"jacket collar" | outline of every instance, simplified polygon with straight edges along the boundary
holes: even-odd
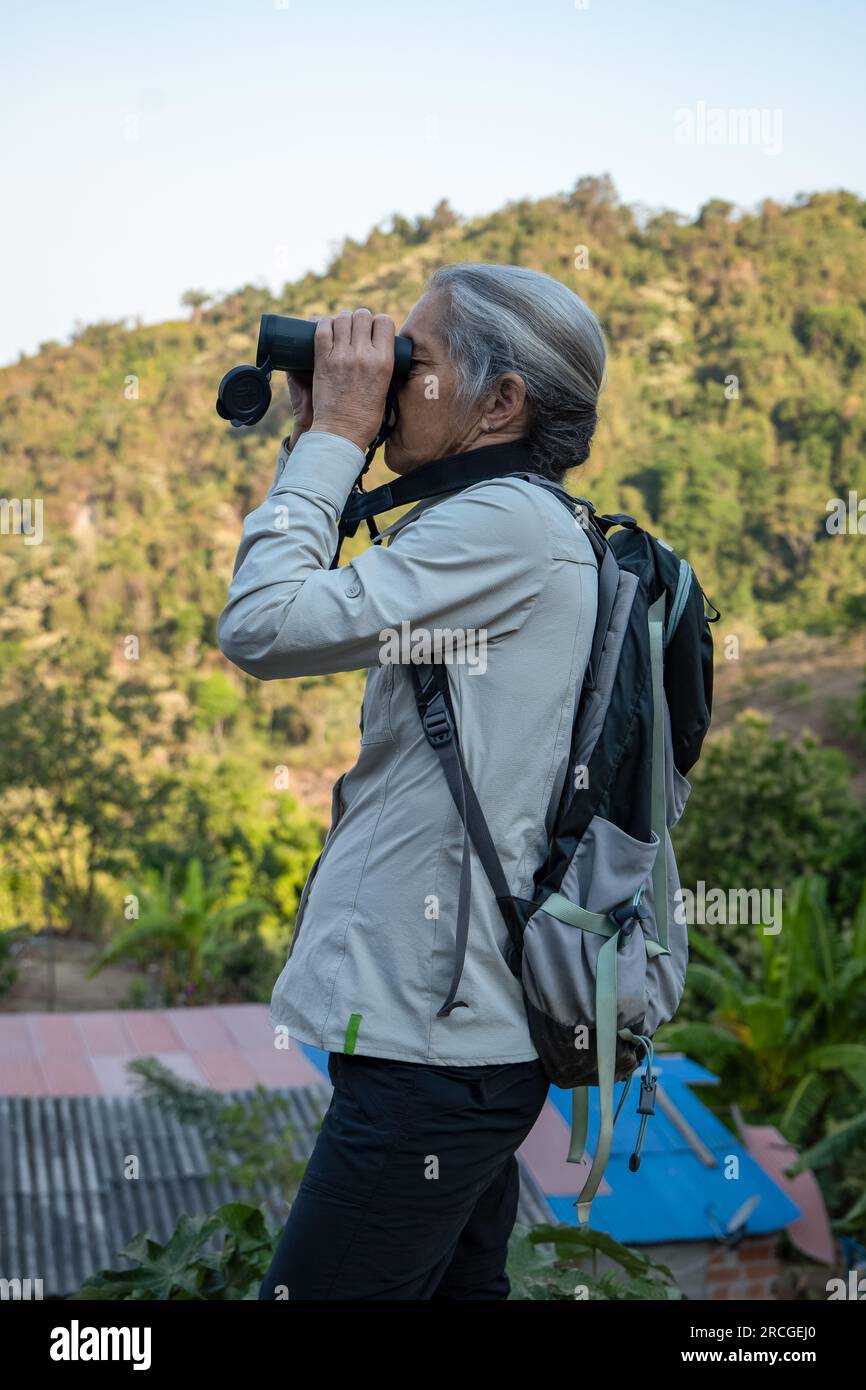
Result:
[[[349,496],[341,520],[348,527],[356,528],[361,520],[409,503],[420,502],[427,504],[488,479],[531,470],[531,453],[527,441],[521,440],[481,447],[430,461],[395,479],[368,492],[356,492]],[[347,529],[346,534],[353,534],[355,529]],[[413,515],[422,508],[413,509]]]

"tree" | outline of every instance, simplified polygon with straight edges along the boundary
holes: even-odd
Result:
[[[849,790],[850,774],[844,757],[837,750],[822,748],[810,734],[797,739],[771,735],[769,719],[746,710],[723,735],[708,742],[696,770],[687,812],[674,834],[682,885],[690,887],[702,880],[709,885],[723,887],[763,885],[784,888],[805,872],[830,869],[840,826],[854,815],[855,805]]]
[[[175,783],[171,777],[149,775],[142,770],[154,739],[152,727],[156,710],[149,690],[132,682],[109,687],[99,661],[77,673],[72,669],[54,684],[44,666],[35,666],[21,673],[18,695],[2,707],[4,737],[0,742],[0,835],[9,865],[39,885],[49,921],[83,935],[96,935],[106,906],[98,897],[99,878],[129,869],[143,840],[158,821]],[[121,736],[132,745],[132,757],[121,744]]]
[[[191,289],[184,292],[181,298],[181,304],[192,309],[192,323],[197,324],[201,323],[203,306],[211,301],[212,296],[204,291]]]
[[[223,671],[214,671],[196,683],[194,695],[197,713],[196,722],[198,727],[213,732],[216,736],[222,737],[224,722],[232,717],[242,705],[242,697],[235,683]]]
[[[213,759],[190,758],[183,770],[177,792],[160,823],[159,829],[140,850],[142,868],[157,870],[161,875],[168,866],[180,880],[191,857],[200,858],[206,871],[215,862],[224,861],[232,866],[226,887],[226,899],[235,903],[251,897],[268,904],[258,928],[266,938],[287,946],[301,891],[312,863],[321,849],[325,830],[321,820],[305,811],[287,789],[263,796],[263,772],[256,760],[240,752]],[[273,766],[268,772],[271,786]]]
[[[727,223],[734,209],[734,204],[726,200],[714,197],[701,207],[698,217],[698,227],[705,228],[715,222]]]
[[[430,221],[431,231],[435,232],[447,230],[458,225],[459,221],[459,216],[451,206],[447,198],[441,198],[435,206]]]

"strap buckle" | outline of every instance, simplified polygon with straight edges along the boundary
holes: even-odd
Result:
[[[646,914],[642,904],[629,900],[628,902],[620,905],[607,914],[618,926],[621,940],[626,940],[632,933],[646,918]]]
[[[442,702],[438,706],[435,701],[422,713],[422,722],[425,734],[429,743],[434,747],[444,745],[450,742],[453,736],[453,727],[447,710]]]
[[[416,703],[425,735],[431,746],[440,747],[447,745],[454,739],[455,727],[443,692],[436,678],[442,668],[431,665],[421,666],[412,664],[412,672],[416,685],[415,695]]]

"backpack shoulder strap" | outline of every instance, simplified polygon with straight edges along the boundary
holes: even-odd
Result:
[[[440,663],[410,663],[409,668],[415,691],[415,699],[425,736],[438,757],[463,825],[464,837],[458,900],[454,973],[447,997],[436,1016],[446,1018],[455,1007],[466,1007],[456,996],[462,974],[468,939],[471,875],[470,843],[474,846],[508,928],[514,952],[513,960],[519,959],[520,935],[507,880],[487,823],[463,760],[448,683],[447,666]]]
[[[539,473],[534,471],[518,472],[511,475],[517,477],[546,489],[559,499],[568,510],[574,513],[577,500],[561,485]]]

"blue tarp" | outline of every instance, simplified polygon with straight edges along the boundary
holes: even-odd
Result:
[[[748,1235],[766,1234],[784,1227],[800,1215],[798,1208],[751,1157],[740,1142],[690,1090],[690,1084],[714,1084],[717,1078],[687,1057],[656,1054],[653,1070],[668,1097],[718,1163],[708,1168],[660,1107],[648,1120],[638,1173],[627,1168],[640,1125],[637,1113],[638,1077],[633,1078],[632,1089],[616,1124],[611,1155],[604,1174],[611,1193],[594,1199],[590,1224],[628,1244],[712,1239],[725,1230],[732,1218],[753,1195],[761,1198],[744,1226]],[[559,1221],[577,1225],[576,1184],[572,1194],[544,1194]],[[571,1125],[571,1093],[551,1086],[549,1098]],[[598,1092],[591,1089],[588,1151],[591,1155],[598,1128]],[[615,1104],[621,1094],[623,1082],[615,1088]],[[575,1166],[578,1178],[586,1169]]]

